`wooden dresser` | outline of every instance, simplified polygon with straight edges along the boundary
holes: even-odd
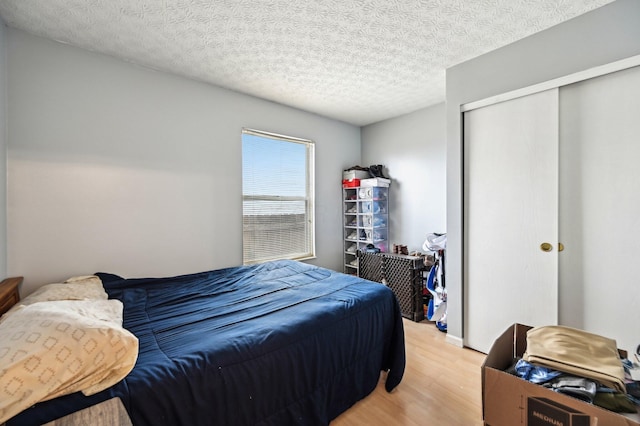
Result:
[[[23,277],[14,277],[10,278],[7,278],[0,283],[0,316],[6,312],[14,305],[20,300],[18,288],[23,281]]]

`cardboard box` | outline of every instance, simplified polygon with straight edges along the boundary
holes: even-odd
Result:
[[[482,389],[483,417],[485,425],[496,426],[538,425],[559,426],[577,426],[581,425],[598,426],[640,426],[640,415],[615,413],[563,394],[558,393],[539,385],[534,384],[504,371],[513,364],[516,357],[521,357],[526,350],[526,333],[531,327],[515,323],[496,339],[482,366]],[[537,412],[541,414],[529,422],[529,412],[540,406],[541,402],[546,404],[547,411]],[[567,419],[575,423],[566,423]]]
[[[558,424],[570,426],[589,426],[590,420],[590,416],[546,398],[529,397],[527,404],[527,416],[528,426],[547,426],[550,424],[554,425]]]

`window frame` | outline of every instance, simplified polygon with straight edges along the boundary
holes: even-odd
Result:
[[[248,265],[262,263],[274,260],[288,259],[293,260],[306,260],[316,258],[315,184],[315,144],[312,140],[283,135],[249,128],[242,128],[241,137],[241,144],[244,144],[244,136],[249,135],[284,142],[301,144],[305,146],[305,160],[306,192],[305,196],[277,195],[244,195],[244,174],[245,170],[244,157],[244,145],[242,145],[242,206],[242,215],[243,233],[242,237],[243,253],[243,265]],[[245,245],[250,242],[245,238],[245,216],[244,205],[245,201],[269,201],[274,202],[285,201],[304,201],[306,222],[305,230],[307,245],[303,254],[287,253],[282,253],[267,257],[257,258],[246,258]]]

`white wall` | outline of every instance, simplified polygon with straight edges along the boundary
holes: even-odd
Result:
[[[462,344],[464,332],[462,328],[464,303],[462,287],[463,273],[462,182],[463,161],[460,105],[556,78],[632,56],[640,54],[640,2],[636,0],[618,0],[600,8],[507,46],[458,65],[447,70],[446,94],[447,98],[447,227],[448,233],[447,262],[448,318],[448,340],[453,343]]]
[[[316,179],[317,259],[311,263],[339,270],[342,262],[341,243],[341,169],[360,162],[360,128],[174,75],[142,68],[105,56],[36,37],[15,29],[8,29],[9,180],[8,195],[8,274],[25,276],[24,295],[42,284],[75,275],[106,271],[126,276],[164,276],[238,265],[242,263],[241,128],[246,127],[315,140],[316,146]]]
[[[0,277],[7,277],[7,248],[5,243],[7,230],[6,209],[6,205],[7,169],[7,73],[6,48],[7,44],[6,27],[0,18]]]
[[[445,104],[443,103],[395,118],[376,123],[362,128],[362,165],[384,164],[388,176],[392,178],[390,201],[390,244],[400,244],[407,245],[410,251],[422,251],[422,245],[428,233],[435,232],[446,232],[446,143]]]

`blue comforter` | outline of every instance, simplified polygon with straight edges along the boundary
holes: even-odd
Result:
[[[125,279],[111,274],[99,274],[110,297],[120,299],[124,304],[124,326],[139,338],[140,350],[135,368],[124,380],[113,387],[90,397],[78,393],[41,403],[10,420],[7,425],[39,424],[112,397],[120,397],[135,425],[325,425],[376,388],[381,370],[387,371],[385,386],[388,392],[400,383],[405,367],[404,336],[400,310],[392,291],[380,284],[299,262],[277,261],[260,265],[230,268],[170,278]]]

